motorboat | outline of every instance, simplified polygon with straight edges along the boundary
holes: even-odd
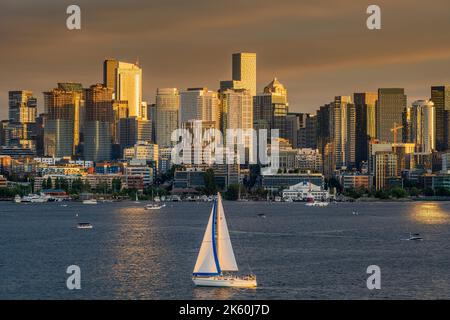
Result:
[[[151,203],[152,204],[148,204],[145,206],[145,210],[159,210],[165,207],[167,205],[163,204]]]
[[[88,223],[78,223],[77,226],[78,229],[91,229],[93,228],[92,224]]]
[[[82,203],[86,205],[97,205],[97,203],[98,203],[96,199],[86,199],[88,200],[83,200],[83,202]]]

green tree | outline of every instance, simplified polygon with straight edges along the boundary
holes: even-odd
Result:
[[[410,196],[416,197],[420,195],[420,191],[417,187],[414,187],[410,188],[409,192]]]
[[[235,201],[238,199],[239,195],[239,189],[242,187],[238,184],[233,184],[229,186],[227,190],[224,194],[224,198],[228,200]],[[242,193],[242,188],[241,191]]]
[[[119,178],[114,178],[112,181],[112,188],[113,192],[120,192],[122,185],[121,179]]]
[[[408,196],[408,192],[404,189],[400,187],[394,187],[390,192],[392,196],[398,198],[396,199],[404,198]]]
[[[48,177],[46,185],[46,189],[52,189],[53,187],[52,181],[51,177]]]
[[[427,196],[434,196],[435,194],[434,190],[431,188],[429,187],[424,190],[424,195]]]
[[[435,189],[435,195],[437,196],[441,196],[445,197],[450,196],[450,190],[447,188],[441,187],[439,187]]]
[[[376,198],[381,199],[389,199],[389,193],[384,190],[378,190],[377,192],[376,190],[375,196]]]
[[[211,169],[207,169],[204,175],[205,193],[208,195],[212,195],[217,193],[217,186],[215,182],[215,178],[214,171]]]

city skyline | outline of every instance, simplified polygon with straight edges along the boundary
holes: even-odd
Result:
[[[6,1],[2,4],[9,16],[0,18],[2,37],[9,45],[0,54],[0,65],[3,77],[0,81],[0,116],[6,119],[8,90],[32,90],[38,99],[38,111],[43,112],[43,92],[53,87],[55,82],[81,82],[85,86],[102,82],[100,61],[112,56],[122,61],[139,61],[143,69],[143,100],[153,103],[157,87],[175,87],[181,89],[192,87],[206,87],[211,90],[218,90],[220,80],[230,79],[230,54],[236,52],[256,52],[258,56],[258,72],[257,83],[258,93],[276,75],[289,90],[291,112],[313,112],[337,95],[351,95],[355,92],[375,91],[384,87],[405,87],[409,102],[429,97],[429,86],[449,83],[447,71],[450,66],[450,46],[445,41],[445,32],[432,32],[438,28],[444,31],[450,29],[450,23],[446,17],[445,1],[437,1],[431,6],[415,1],[379,2],[382,12],[382,30],[370,32],[365,26],[367,4],[347,1],[325,5],[321,2],[305,2],[301,4],[289,1],[274,4],[262,2],[211,4],[200,1],[187,6],[180,2],[146,4],[137,0],[127,4],[128,16],[121,15],[124,4],[109,1],[107,6],[80,1],[83,22],[81,31],[68,31],[64,25],[66,2],[49,6],[34,6],[27,1],[16,2]],[[204,17],[199,11],[200,6],[213,6],[224,15]],[[426,15],[433,21],[433,25],[413,24],[413,20]],[[85,45],[93,49],[83,52],[75,48]],[[199,31],[204,38],[201,42],[197,39]],[[120,17],[122,23],[110,24]],[[185,18],[196,23],[184,24]],[[307,26],[308,34],[302,32]]]

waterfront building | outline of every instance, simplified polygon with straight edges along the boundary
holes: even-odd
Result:
[[[131,160],[124,168],[124,174],[126,178],[127,181],[129,176],[138,176],[142,177],[142,182],[145,188],[146,187],[150,186],[153,182],[154,178],[154,168],[146,164],[148,163],[144,160]]]
[[[287,199],[295,201],[306,201],[307,197],[313,196],[315,200],[320,201],[324,201],[330,198],[330,195],[328,191],[323,189],[322,185],[317,185],[304,181],[297,184],[290,186],[282,191],[282,195],[283,199]]]
[[[344,173],[339,176],[339,178],[340,182],[344,190],[353,189],[355,190],[360,189],[372,190],[373,180],[373,176],[368,174],[345,173]]]
[[[313,174],[315,173],[308,174],[304,173],[292,174],[284,174],[262,173],[261,178],[261,185],[264,189],[272,191],[278,191],[289,187],[289,186],[304,182],[315,184],[324,187],[324,176],[321,174]]]

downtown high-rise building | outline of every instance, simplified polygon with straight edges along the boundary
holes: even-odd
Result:
[[[132,147],[139,142],[152,142],[152,132],[151,121],[137,117],[128,117],[119,119],[118,127],[119,135],[119,142],[121,151],[126,148]]]
[[[350,96],[337,96],[331,105],[330,112],[330,140],[332,145],[335,169],[351,168],[355,166],[356,155],[355,151],[356,141],[356,116],[355,107]]]
[[[105,161],[111,159],[112,133],[113,128],[114,116],[112,93],[112,89],[101,84],[93,85],[85,91],[86,101],[86,110],[84,130],[84,159],[92,161]]]
[[[416,153],[426,154],[430,154],[435,150],[436,146],[435,135],[436,137],[436,121],[434,103],[429,100],[418,100],[413,102],[411,107],[408,107],[405,111],[404,121],[403,126],[407,135],[403,139],[405,143],[414,143]]]
[[[221,90],[232,89],[246,89],[250,91],[251,96],[255,96],[257,92],[256,83],[256,53],[236,53],[232,55],[232,81],[221,81]]]
[[[309,113],[288,113],[286,120],[286,127],[287,135],[286,139],[290,142],[293,148],[308,148],[317,149],[317,120],[316,116]]]
[[[6,144],[10,146],[19,146],[35,150],[36,130],[37,100],[31,91],[22,90],[20,91],[9,91],[9,121],[4,130],[5,134]]]
[[[277,129],[279,130],[279,137],[287,139],[289,135],[287,131],[287,117],[289,110],[287,91],[283,85],[279,82],[277,78],[273,78],[275,79],[264,88],[264,92],[255,96],[253,102],[253,107],[255,127],[259,128],[266,128],[270,130]]]
[[[376,138],[376,103],[378,99],[378,94],[375,92],[364,92],[362,93],[354,93],[353,101],[355,106],[356,120],[356,147],[355,145],[356,152],[355,157],[356,165],[359,169],[362,161],[368,162],[368,145],[370,140]]]
[[[131,117],[140,117],[147,118],[142,113],[143,106],[142,101],[142,70],[137,63],[131,63],[123,62],[112,59],[108,59],[104,61],[104,68],[103,72],[104,78],[104,86],[108,87],[113,89],[113,100],[127,101],[128,105],[128,115]]]
[[[431,99],[434,104],[435,109],[436,121],[436,151],[444,151],[450,149],[450,86],[432,86],[431,89]]]
[[[179,116],[178,120],[180,129],[184,123],[195,120],[205,121],[213,124],[214,128],[219,129],[220,127],[220,113],[218,93],[207,89],[208,88],[188,88],[188,89],[180,93],[180,101]]]
[[[378,98],[376,106],[376,135],[377,139],[383,142],[402,142],[402,129],[393,129],[398,127],[401,126],[403,118],[403,113],[407,105],[407,97],[404,92],[404,88],[380,88],[378,91]],[[394,132],[397,134],[394,138]]]
[[[178,128],[178,122],[180,103],[180,96],[177,88],[158,88],[156,93],[155,116],[149,118],[152,119],[155,127],[156,143],[161,147],[166,147],[174,145],[175,142],[171,141],[172,132]]]
[[[253,129],[253,98],[249,90],[245,89],[229,89],[220,93],[221,108],[221,126],[225,143],[227,143],[227,130],[230,129],[236,130],[237,129],[242,129],[243,137],[243,145],[246,151],[246,159],[249,159],[254,156],[253,151],[253,132],[248,129]],[[244,160],[245,159],[241,159],[243,164]]]
[[[71,83],[59,83],[57,88],[44,93],[45,120],[44,137],[44,155],[54,157],[70,157],[75,155],[80,141],[80,129],[82,121],[80,119],[84,104],[83,89],[81,84]]]

